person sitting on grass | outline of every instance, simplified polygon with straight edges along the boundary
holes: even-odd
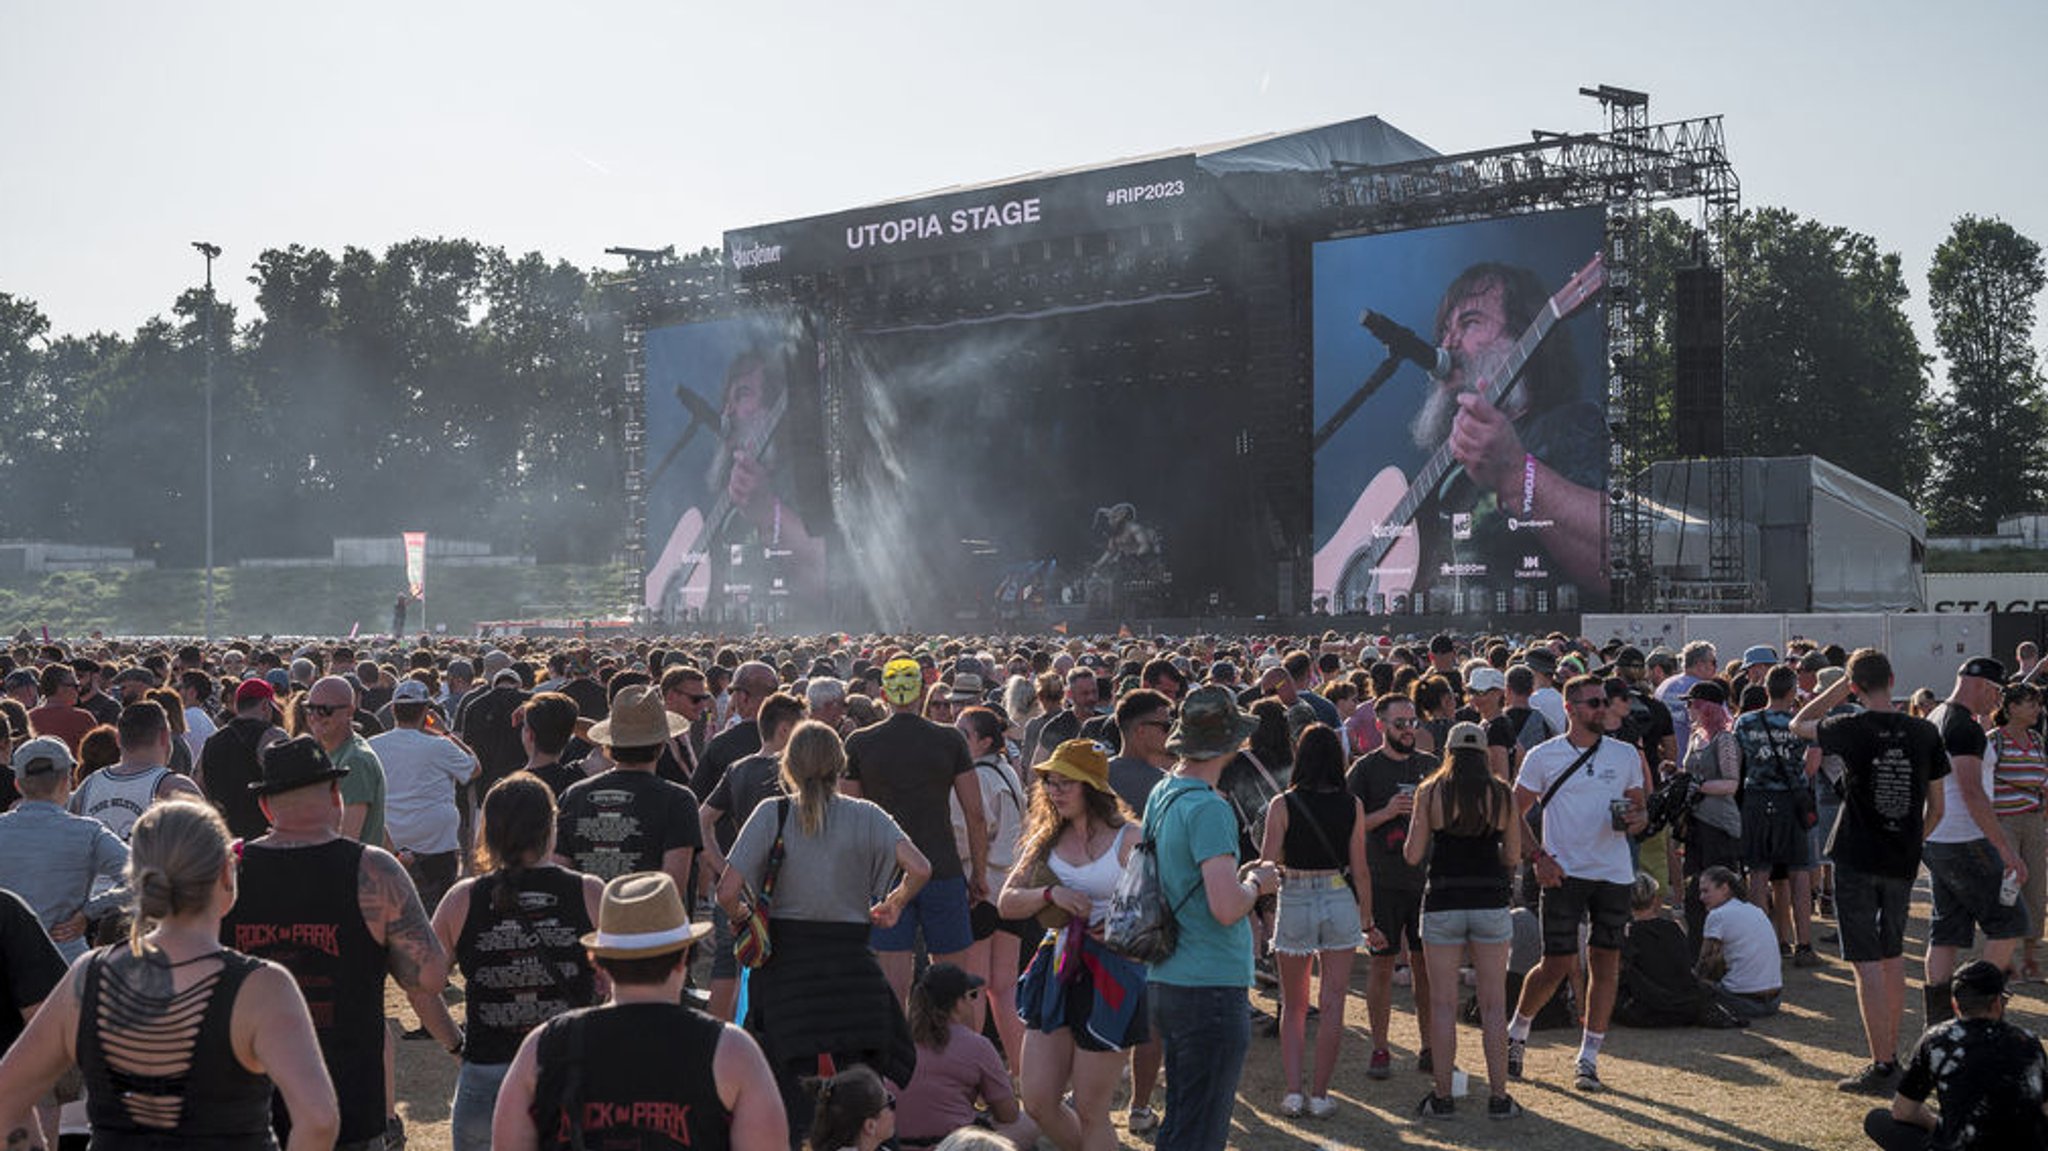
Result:
[[[899,1096],[897,1143],[906,1148],[931,1147],[959,1128],[979,1126],[995,1130],[1017,1147],[1034,1147],[1039,1136],[1035,1125],[1023,1114],[1002,1059],[992,1042],[975,1028],[986,980],[948,962],[931,965],[912,990],[908,1016],[918,1055],[915,1074]],[[978,1111],[977,1104],[986,1104],[986,1112]]]
[[[1718,1003],[1740,1018],[1760,1018],[1777,1013],[1783,987],[1778,942],[1769,914],[1741,897],[1738,878],[1731,869],[1715,865],[1702,872],[1698,881],[1701,897],[1708,909],[1699,964],[1700,974],[1711,982]]]
[[[1921,1038],[1903,1072],[1890,1107],[1873,1109],[1865,1117],[1864,1132],[1883,1151],[1991,1151],[2048,1145],[2048,1102],[2044,1102],[2044,1083],[2048,1083],[2048,1059],[2037,1036],[2004,1020],[2008,993],[2004,971],[1996,964],[1978,959],[1955,971],[1949,984],[1956,1017],[1929,1029]],[[1926,1106],[1930,1096],[1938,1097],[1939,1112]]]

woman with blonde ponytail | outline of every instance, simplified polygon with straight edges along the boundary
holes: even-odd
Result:
[[[271,1092],[281,1094],[292,1119],[288,1149],[332,1147],[339,1129],[337,1106],[302,995],[286,970],[222,946],[221,922],[237,896],[235,856],[226,827],[210,805],[180,798],[154,804],[139,817],[131,833],[128,885],[135,898],[130,939],[80,957],[0,1064],[0,1128],[9,1147],[51,1148],[33,1114],[34,1104],[74,1063],[83,1074],[95,1148],[165,1147],[185,1142],[231,1151],[262,1151],[278,1146],[271,1128]]]

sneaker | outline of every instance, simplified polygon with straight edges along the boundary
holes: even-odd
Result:
[[[1388,1080],[1391,1076],[1391,1058],[1388,1049],[1381,1048],[1373,1051],[1370,1060],[1367,1072],[1369,1078],[1375,1080]]]
[[[1900,1075],[1897,1064],[1880,1064],[1873,1061],[1860,1070],[1858,1074],[1838,1081],[1837,1089],[1844,1092],[1887,1097],[1892,1095]]]
[[[1792,959],[1792,965],[1796,968],[1816,968],[1824,965],[1824,961],[1810,944],[1798,946],[1795,950]]]
[[[1159,1117],[1151,1107],[1132,1107],[1128,1114],[1127,1128],[1133,1134],[1149,1134],[1159,1127]]]
[[[1326,1118],[1334,1114],[1337,1106],[1329,1096],[1320,1096],[1310,1098],[1308,1105],[1308,1114],[1314,1118]]]
[[[1490,1120],[1507,1120],[1517,1118],[1524,1114],[1523,1108],[1509,1095],[1504,1094],[1497,1097],[1491,1097],[1488,1101],[1487,1115]]]
[[[1393,982],[1395,986],[1406,988],[1412,985],[1413,979],[1412,972],[1406,964],[1396,966],[1393,976]]]
[[[407,1144],[407,1136],[402,1116],[388,1116],[384,1134],[383,1145],[386,1151],[403,1151]]]
[[[1418,1073],[1427,1074],[1434,1073],[1433,1056],[1431,1050],[1425,1047],[1418,1053],[1417,1068]]]
[[[1582,1092],[1598,1092],[1604,1090],[1604,1085],[1598,1076],[1596,1064],[1582,1060],[1578,1062],[1573,1087]]]
[[[1291,1092],[1284,1096],[1281,1105],[1282,1113],[1289,1117],[1298,1117],[1303,1114],[1305,1106],[1305,1098],[1300,1092]]]
[[[1518,1080],[1523,1078],[1526,1041],[1509,1038],[1507,1045],[1507,1073],[1509,1078]]]
[[[1439,1096],[1432,1090],[1421,1099],[1416,1108],[1416,1115],[1425,1118],[1448,1118],[1455,1115],[1455,1103],[1453,1099]]]

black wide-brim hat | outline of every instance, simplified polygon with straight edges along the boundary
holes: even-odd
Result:
[[[334,764],[322,746],[314,737],[307,735],[279,742],[264,751],[261,758],[262,778],[249,784],[249,790],[259,796],[276,794],[345,777],[350,771]]]

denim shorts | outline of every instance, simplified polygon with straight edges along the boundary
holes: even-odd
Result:
[[[2005,904],[1998,900],[2004,867],[1995,849],[1986,838],[1962,843],[1925,843],[1922,856],[1930,878],[1932,914],[1928,937],[1930,945],[1968,948],[1974,944],[1975,927],[1981,927],[1988,940],[2020,939],[2028,930],[2026,909],[2022,903]]]
[[[1273,948],[1280,954],[1303,956],[1326,950],[1355,950],[1364,944],[1356,896],[1338,872],[1330,871],[1289,873],[1285,878],[1279,894],[1277,920]]]
[[[1420,936],[1425,947],[1459,946],[1466,943],[1481,944],[1501,944],[1510,942],[1513,936],[1511,915],[1508,907],[1495,908],[1423,910]]]
[[[909,952],[915,949],[918,930],[922,928],[926,950],[935,956],[967,951],[973,942],[968,890],[964,876],[929,881],[903,909],[896,925],[890,928],[874,928],[869,945],[877,952]]]

